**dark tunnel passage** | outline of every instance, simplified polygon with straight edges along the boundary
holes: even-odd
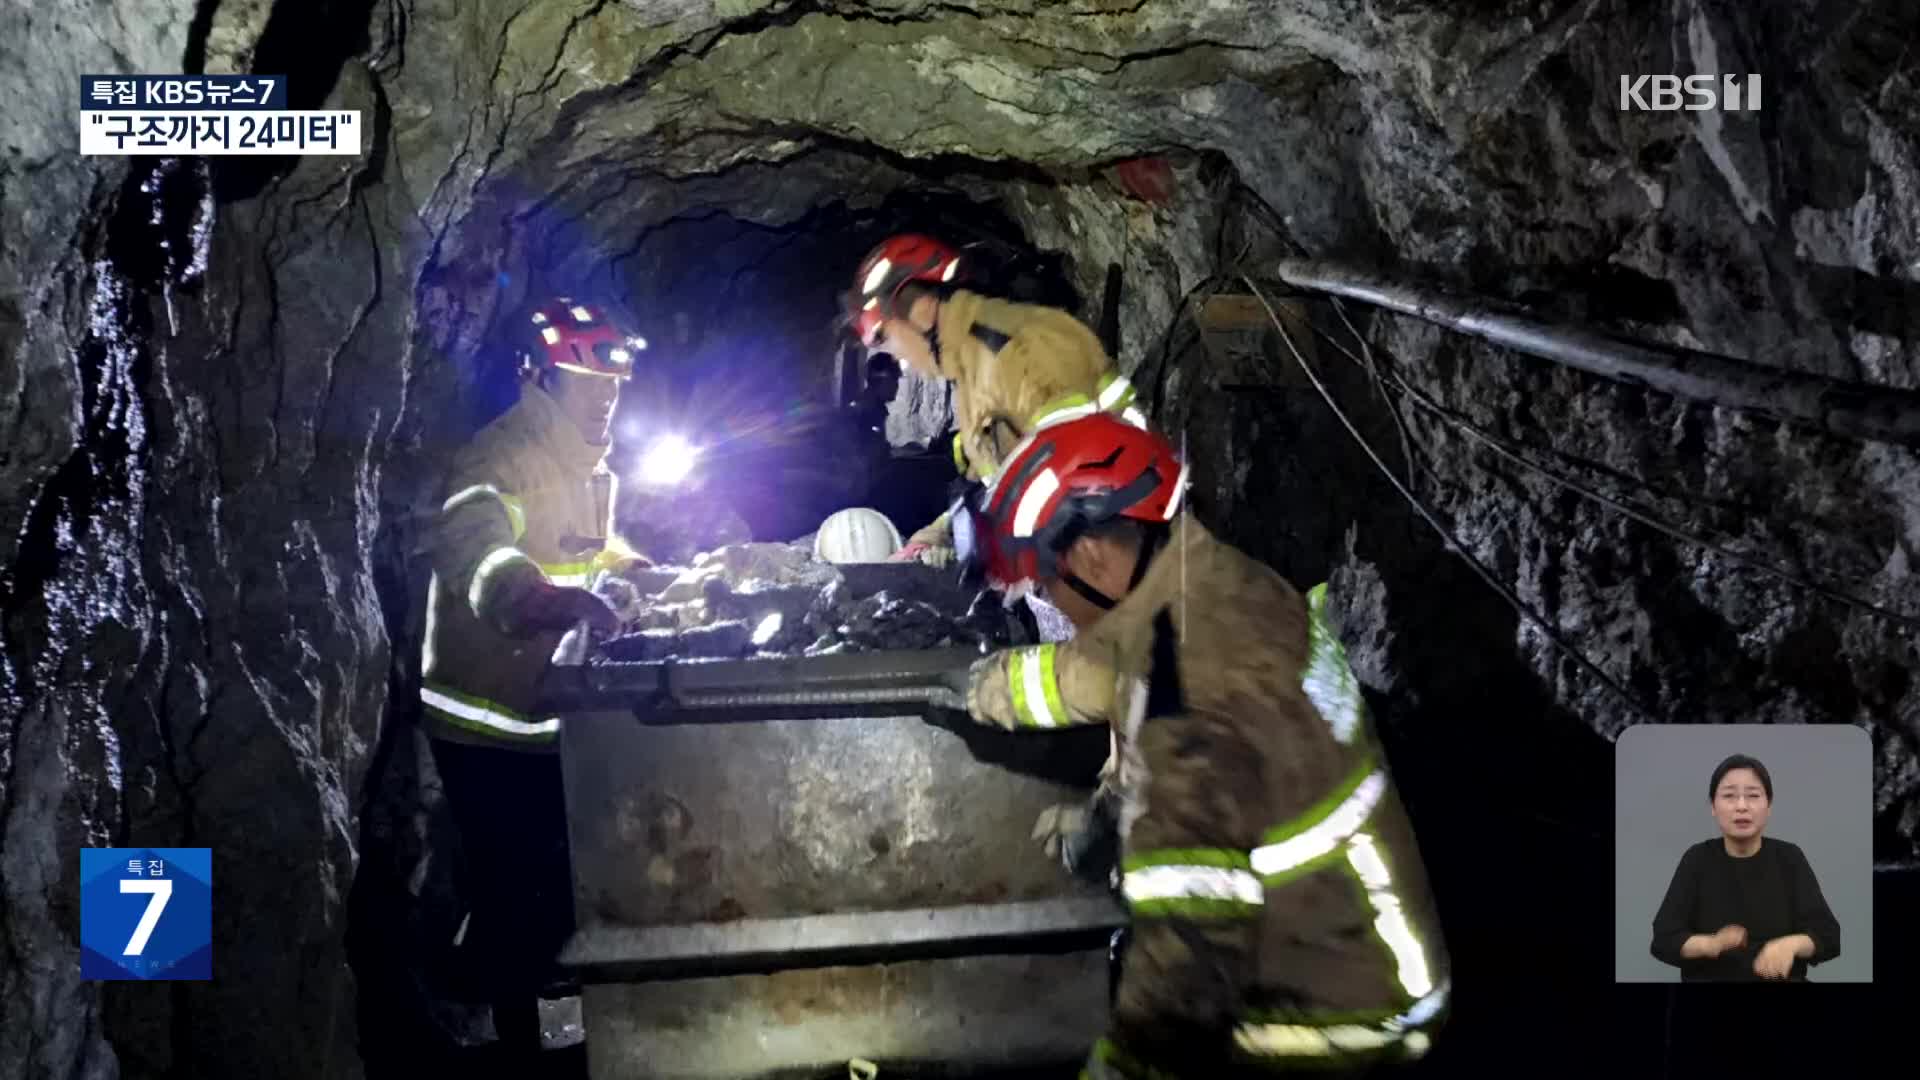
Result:
[[[1498,1065],[1582,1075],[1680,1075],[1760,1031],[1845,1076],[1894,1043],[1920,885],[1920,157],[1920,12],[1900,0],[1630,3],[986,3],[167,2],[102,19],[69,3],[0,21],[0,85],[22,118],[0,151],[0,835],[0,1075],[46,1080],[206,1077],[1073,1077],[1116,1010],[1109,932],[1132,913],[1134,972],[1167,970],[1110,836],[1062,825],[1120,758],[1104,727],[1012,734],[981,723],[980,656],[1034,657],[1004,670],[1014,725],[1070,714],[1055,665],[1087,635],[1054,604],[1004,600],[949,564],[882,563],[952,506],[960,390],[854,338],[848,299],[863,257],[888,238],[923,234],[961,254],[960,289],[1077,321],[1120,386],[1190,468],[1184,515],[1300,592],[1327,586],[1289,693],[1338,728],[1313,665],[1338,650],[1406,813],[1437,911],[1447,1020],[1409,1076],[1477,1076]],[[1767,761],[1775,836],[1803,849],[1845,936],[1798,998],[1708,996],[1647,941],[1682,850],[1716,834],[1696,788],[1733,751]],[[286,74],[291,108],[358,110],[358,155],[76,155],[71,80],[38,71]],[[617,329],[636,357],[611,415],[581,529],[528,516],[515,470],[460,471],[563,380],[522,370],[540,313],[577,306]],[[210,979],[99,979],[84,910],[103,889],[75,851],[211,851]],[[518,554],[554,589],[578,576],[618,628],[586,634],[571,607],[527,634],[441,647],[450,609],[483,624],[479,562]],[[1757,72],[1764,109],[1639,109],[1615,85],[1663,72]],[[543,765],[488,770],[443,724],[476,711],[555,738]],[[1369,863],[1348,852],[1356,884],[1297,916],[1376,904],[1342,932],[1401,953]],[[1285,647],[1277,631],[1179,660],[1177,684]],[[1314,787],[1311,748],[1254,763],[1275,789]],[[1198,788],[1222,818],[1242,759],[1223,753]],[[539,671],[539,700],[487,696],[515,665]],[[1258,583],[1227,591],[1196,626],[1270,596]],[[1311,929],[1262,925],[1264,950],[1304,949]],[[508,1001],[494,994],[519,947],[538,955]],[[1650,735],[1723,741],[1628,757]],[[469,525],[486,553],[450,556]],[[1166,999],[1204,996],[1169,974]]]

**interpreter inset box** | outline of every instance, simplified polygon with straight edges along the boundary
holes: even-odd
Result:
[[[1853,725],[1706,725],[1642,724],[1623,731],[1615,748],[1615,982],[1872,982],[1872,748],[1868,732]]]

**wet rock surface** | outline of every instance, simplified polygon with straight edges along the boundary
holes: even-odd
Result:
[[[1344,635],[1408,772],[1403,784],[1457,896],[1511,871],[1480,851],[1600,849],[1605,829],[1539,821],[1565,775],[1608,776],[1607,737],[1635,719],[1855,723],[1873,732],[1877,856],[1913,860],[1920,827],[1920,705],[1911,570],[1920,556],[1920,462],[1910,450],[1838,442],[1606,384],[1349,309],[1387,366],[1440,411],[1321,348],[1317,370],[1369,440],[1452,534],[1442,540],[1387,487],[1276,342],[1252,330],[1240,346],[1196,340],[1185,299],[1213,273],[1297,253],[1369,260],[1622,330],[1884,386],[1920,386],[1919,10],[1905,0],[1627,3],[931,3],[270,3],[41,5],[0,32],[0,227],[0,910],[0,1076],[354,1076],[359,1072],[354,983],[343,958],[350,883],[375,882],[391,945],[445,933],[444,842],[429,771],[410,764],[425,576],[417,539],[447,453],[485,419],[512,372],[496,345],[506,312],[538,292],[630,299],[664,363],[697,356],[716,388],[693,417],[719,446],[745,445],[826,398],[836,292],[870,243],[901,225],[1052,249],[1090,321],[1108,265],[1124,270],[1120,360],[1204,470],[1192,498],[1221,532],[1303,584],[1332,579]],[[361,109],[364,156],[178,161],[78,157],[73,96],[80,73],[200,70],[290,74],[293,107]],[[156,989],[79,982],[75,847],[123,843],[213,846],[220,876],[215,982]],[[946,602],[876,588],[815,609],[811,577],[776,598],[781,650],[921,640]],[[1762,114],[1623,113],[1614,98],[1622,72],[1763,71],[1775,93]],[[648,632],[699,628],[727,649],[760,610],[732,587],[702,586]],[[885,424],[893,442],[941,448],[946,401],[905,381]],[[845,492],[837,465],[773,443],[799,473],[758,470],[764,507],[797,490]],[[1457,420],[1670,527],[1636,521],[1501,455]],[[1167,198],[1130,194],[1111,166],[1144,154],[1172,163]],[[1527,912],[1487,913],[1485,948],[1509,947]],[[1608,884],[1571,856],[1549,868],[1603,896]],[[1528,609],[1519,615],[1455,554],[1471,554]],[[1456,775],[1503,777],[1498,798],[1445,782]],[[1540,975],[1520,960],[1483,978],[1531,986]],[[809,529],[767,511],[768,540]],[[1583,939],[1566,968],[1603,968]],[[899,193],[938,188],[948,209]],[[1406,412],[1406,443],[1382,400]]]

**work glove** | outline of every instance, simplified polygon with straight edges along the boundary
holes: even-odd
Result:
[[[970,665],[965,710],[976,721],[1009,730],[1017,728],[1020,722],[1014,710],[1009,671],[1010,650],[1003,649],[983,657]]]
[[[888,559],[894,562],[917,562],[937,568],[944,568],[952,564],[955,558],[955,550],[950,546],[921,543],[910,543],[902,548]]]
[[[635,583],[625,578],[610,572],[599,575],[590,590],[613,611],[619,624],[624,626],[637,621],[643,613],[647,597]]]
[[[973,664],[953,667],[939,674],[931,691],[928,702],[936,708],[958,713],[968,712],[968,689],[971,681]]]
[[[528,632],[569,630],[584,620],[593,632],[611,634],[618,630],[620,621],[614,610],[592,592],[582,588],[542,585],[528,590],[514,605],[511,618],[515,625]]]
[[[654,565],[653,561],[644,556],[634,552],[618,550],[610,545],[594,555],[590,565],[590,574],[597,576],[602,573],[624,577],[641,570],[651,569]]]
[[[1109,789],[1103,787],[1084,804],[1059,804],[1043,810],[1036,820],[1031,836],[1042,845],[1049,857],[1059,859],[1063,867],[1074,876],[1103,885],[1110,884],[1117,862],[1119,848],[1117,798]]]

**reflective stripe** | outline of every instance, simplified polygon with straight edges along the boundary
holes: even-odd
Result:
[[[1068,717],[1058,690],[1055,669],[1056,645],[1050,644],[1012,649],[1010,657],[1009,682],[1012,694],[1015,716],[1020,723],[1027,726],[1050,728],[1060,726]]]
[[[1407,920],[1400,898],[1393,890],[1391,873],[1377,848],[1375,839],[1369,832],[1361,831],[1352,837],[1347,846],[1348,859],[1365,888],[1376,915],[1374,926],[1396,961],[1399,981],[1409,996],[1420,999],[1434,990],[1433,980],[1423,946]]]
[[[508,515],[511,529],[516,543],[525,532],[525,516],[523,504],[517,497],[501,492],[492,484],[477,484],[464,489],[449,497],[443,504],[442,513],[449,513],[463,506],[482,498],[492,498],[499,502]]]
[[[1190,478],[1190,466],[1183,463],[1165,513],[1165,520],[1172,521],[1179,511]]]
[[[1241,1025],[1235,1032],[1235,1044],[1247,1053],[1262,1057],[1294,1058],[1301,1057],[1328,1057],[1336,1054],[1376,1052],[1401,1042],[1403,1034],[1360,1025],[1334,1024],[1322,1026],[1287,1024]]]
[[[429,580],[429,594],[426,607],[425,626],[421,650],[421,672],[431,672],[435,669],[436,612],[439,602],[440,578],[438,574],[433,574]]]
[[[1040,515],[1060,486],[1058,476],[1052,468],[1043,468],[1035,476],[1021,498],[1014,517],[1012,533],[1015,538],[1031,537]]]
[[[1363,713],[1364,703],[1340,641],[1326,620],[1327,585],[1323,582],[1310,590],[1307,597],[1310,611],[1310,657],[1303,676],[1302,687],[1339,742],[1350,745],[1358,730]]]
[[[1251,908],[1260,907],[1264,901],[1264,890],[1259,878],[1248,870],[1196,865],[1162,865],[1127,871],[1123,876],[1123,891],[1129,903],[1138,904],[1162,900],[1185,899],[1229,902]]]
[[[519,713],[481,698],[423,684],[421,690],[421,702],[459,721],[466,721],[462,726],[492,734],[499,734],[520,739],[547,738],[557,735],[560,720],[556,717],[540,721],[529,721]]]
[[[503,547],[496,549],[484,558],[476,568],[470,583],[468,599],[470,606],[477,616],[483,605],[486,593],[493,581],[493,576],[506,566],[517,561],[524,561],[538,569],[538,564],[517,548]]]
[[[1252,867],[1271,885],[1315,866],[1339,849],[1340,845],[1362,827],[1384,793],[1387,781],[1384,771],[1373,769],[1359,778],[1343,798],[1339,791],[1329,798],[1339,798],[1339,803],[1323,813],[1318,806],[1290,825],[1277,828],[1269,833],[1269,842],[1252,852]]]
[[[586,587],[593,571],[593,563],[590,561],[565,563],[538,564],[552,585],[565,587]]]
[[[1043,429],[1104,411],[1101,402],[1082,393],[1073,393],[1054,399],[1035,411],[1031,421],[1031,429],[1001,460],[1002,464],[1017,460],[1033,443]],[[1124,377],[1110,374],[1102,379],[1099,392],[1103,399],[1115,393],[1114,386],[1124,386],[1125,390],[1119,394],[1121,405],[1133,401],[1132,387]],[[988,484],[983,503],[990,504],[994,492],[1005,473],[1004,469],[982,477]],[[1148,426],[1145,416],[1129,404],[1123,417],[1127,422],[1144,429]]]
[[[1055,407],[1037,414],[1034,421],[1034,430],[1037,431],[1076,419],[1093,415],[1101,411],[1095,404],[1080,396],[1081,403],[1062,407]]]
[[[1150,426],[1145,414],[1136,406],[1128,406],[1120,415],[1123,420],[1131,425],[1144,430]]]
[[[1135,916],[1201,919],[1243,919],[1258,915],[1264,903],[1264,889],[1259,878],[1251,872],[1249,856],[1243,851],[1221,848],[1160,849],[1126,856],[1122,864],[1122,888]]]
[[[964,477],[967,472],[967,461],[963,445],[963,436],[956,432],[952,442],[952,455],[957,471]]]
[[[1302,1018],[1273,1022],[1250,1022],[1239,1024],[1235,1034],[1236,1045],[1243,1051],[1262,1057],[1328,1056],[1337,1053],[1398,1050],[1403,1058],[1419,1057],[1430,1047],[1431,1037],[1420,1029],[1438,1015],[1448,995],[1449,985],[1445,982],[1398,1015],[1338,1017],[1315,1023]]]
[[[1103,411],[1116,411],[1130,406],[1136,396],[1135,388],[1125,376],[1112,372],[1102,377],[1096,401],[1099,408]]]

